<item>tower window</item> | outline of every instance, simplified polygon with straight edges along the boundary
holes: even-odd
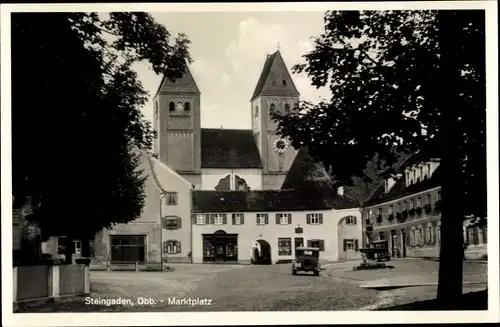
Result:
[[[171,112],[175,111],[175,106],[174,102],[170,102],[169,105],[169,111]]]
[[[184,110],[185,112],[189,112],[191,110],[190,105],[190,103],[189,102],[185,102],[184,105]]]
[[[284,109],[285,109],[285,113],[288,114],[290,113],[290,105],[287,103],[286,102]]]
[[[270,106],[270,113],[274,113],[276,111],[276,107],[274,103],[273,102]]]
[[[283,80],[282,82],[283,86],[286,86],[286,80]]]

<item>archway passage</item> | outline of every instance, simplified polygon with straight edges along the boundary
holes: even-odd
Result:
[[[268,265],[272,264],[271,251],[271,245],[267,241],[260,239],[256,241],[258,242],[260,246],[260,252],[256,249],[254,249],[254,264],[263,265]]]

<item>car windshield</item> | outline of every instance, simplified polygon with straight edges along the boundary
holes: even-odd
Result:
[[[297,257],[302,256],[313,256],[317,257],[319,253],[319,252],[314,250],[300,249],[296,249],[296,253],[295,251]]]

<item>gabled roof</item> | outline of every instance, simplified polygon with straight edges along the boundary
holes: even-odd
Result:
[[[288,173],[282,186],[282,189],[302,189],[312,187],[333,187],[333,181],[322,163],[318,162],[311,156],[306,148],[301,148],[298,153]],[[366,182],[358,177],[353,177],[353,186],[344,186],[344,195],[349,198],[360,203],[364,203],[374,196],[374,193],[377,193],[382,184],[383,178],[379,175],[382,171],[376,168],[375,161],[369,161],[365,170],[365,174],[372,179],[372,182]],[[406,160],[407,155],[400,153],[400,160],[394,165],[397,167]]]
[[[163,76],[157,91],[155,97],[160,93],[193,93],[200,94],[200,92],[192,74],[187,64],[186,63],[186,68],[185,72],[182,77],[175,79],[175,81],[171,81],[170,79],[165,76]]]
[[[280,52],[277,51],[271,55],[268,55],[259,79],[250,101],[261,95],[291,96],[299,96],[300,94],[296,88],[294,83],[283,59]],[[282,84],[284,80],[286,84]]]
[[[257,145],[251,130],[212,129],[201,129],[201,168],[256,168],[261,169],[263,166]]]
[[[275,190],[243,191],[229,191],[225,192],[217,191],[193,191],[193,210],[200,212],[255,212],[278,211],[290,211],[343,209],[358,208],[358,204],[344,197],[325,189],[318,188],[305,191],[287,190]]]

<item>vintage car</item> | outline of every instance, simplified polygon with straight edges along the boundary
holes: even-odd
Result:
[[[382,260],[389,261],[390,261],[391,257],[389,251],[388,244],[387,240],[382,240],[378,241],[374,241],[370,243],[367,244],[365,248],[361,248],[359,251],[369,260],[384,261]]]
[[[319,276],[320,271],[321,269],[319,261],[319,253],[320,249],[315,247],[297,247],[295,250],[295,259],[292,263],[292,274],[296,276],[298,272],[313,272],[315,276]]]

